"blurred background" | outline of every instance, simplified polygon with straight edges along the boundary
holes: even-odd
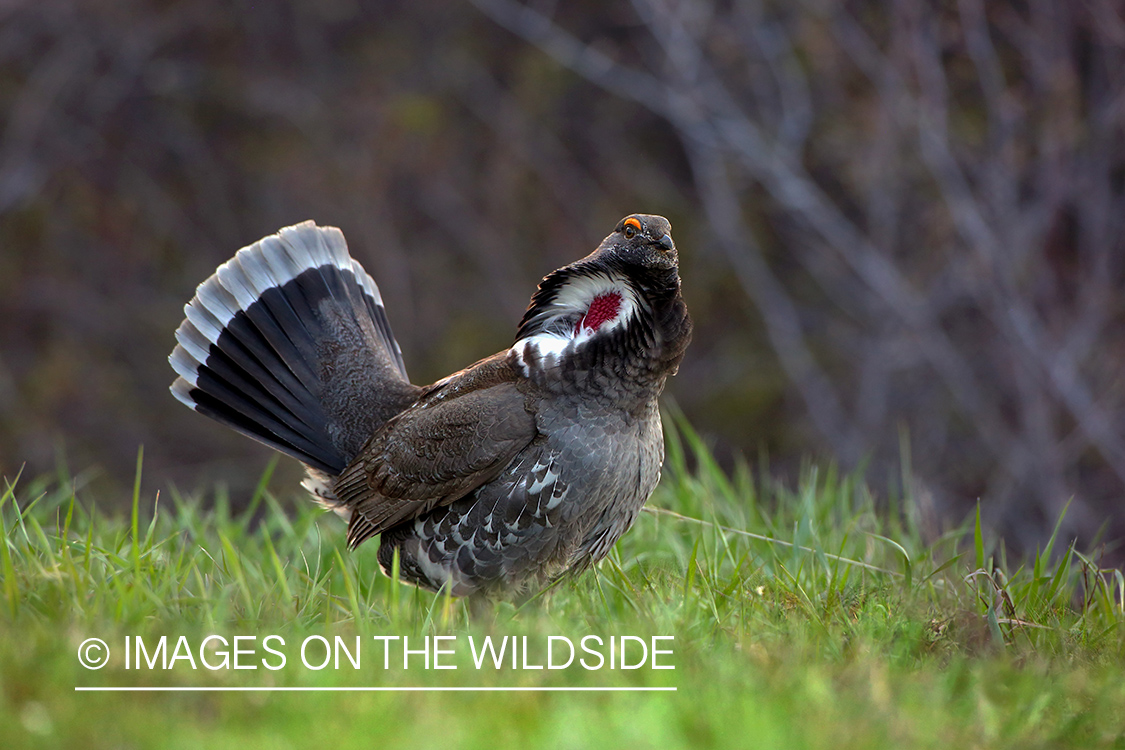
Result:
[[[173,335],[195,286],[240,247],[304,218],[339,227],[380,287],[414,382],[427,383],[507,345],[539,277],[587,253],[628,212],[660,213],[672,219],[697,337],[669,394],[724,459],[766,456],[770,473],[790,477],[807,458],[865,468],[877,492],[900,493],[904,465],[929,528],[960,522],[979,499],[985,520],[1017,549],[1035,549],[1072,497],[1064,528],[1087,544],[1125,538],[1125,10],[1117,0],[886,0],[612,0],[320,1],[9,0],[0,4],[0,474],[34,476],[64,466],[88,487],[79,496],[105,505],[128,498],[138,445],[145,445],[145,489],[229,486],[235,502],[251,492],[270,452],[182,408],[168,393]],[[300,469],[287,459],[280,470],[295,481]]]

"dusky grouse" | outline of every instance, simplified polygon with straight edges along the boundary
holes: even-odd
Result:
[[[677,252],[665,217],[638,214],[625,217],[593,253],[546,276],[533,296],[511,347],[426,387],[410,384],[375,282],[349,254],[341,231],[305,221],[242,249],[196,289],[169,360],[179,376],[170,390],[185,405],[306,464],[305,486],[316,500],[347,520],[350,547],[381,534],[378,562],[388,572],[397,551],[403,580],[434,590],[447,585],[454,595],[515,592],[598,562],[632,523],[659,481],[663,441],[657,398],[676,371],[691,337],[692,326],[680,289]]]

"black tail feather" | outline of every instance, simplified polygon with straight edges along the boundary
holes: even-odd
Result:
[[[187,317],[177,332],[178,343],[169,360],[179,375],[171,392],[189,407],[331,475],[339,474],[378,425],[413,401],[419,390],[409,383],[375,283],[348,254],[342,234],[336,228],[320,228],[306,221],[243,249],[202,285],[185,309]]]

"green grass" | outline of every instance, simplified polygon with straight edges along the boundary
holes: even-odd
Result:
[[[880,511],[861,479],[810,465],[794,489],[777,486],[744,468],[726,477],[693,432],[671,434],[664,481],[635,526],[599,568],[520,604],[503,603],[474,615],[463,602],[406,587],[378,573],[374,544],[347,553],[342,525],[283,487],[286,508],[270,490],[267,470],[246,512],[232,516],[225,498],[142,498],[136,491],[128,518],[103,515],[65,477],[10,484],[0,497],[0,739],[5,747],[434,747],[815,748],[1125,747],[1125,579],[1058,539],[1026,566],[1011,561],[980,532],[979,518],[927,544],[909,498]],[[585,669],[576,662],[566,669],[475,668],[467,640],[488,636],[529,638],[529,664],[543,664],[547,638],[674,636],[660,662],[676,669]],[[677,692],[75,692],[75,686],[675,687]],[[209,636],[257,636],[249,669],[208,670],[200,664],[199,644]],[[310,669],[300,663],[300,644],[311,636],[362,643],[361,667]],[[393,644],[389,670],[375,636],[410,636],[412,650],[424,636],[452,636],[442,661],[458,669],[425,669],[419,655],[403,670],[401,647]],[[170,669],[125,669],[124,639],[141,637],[150,655],[162,635],[171,653],[181,635],[198,665],[182,656]],[[105,669],[89,671],[77,662],[79,643],[101,637],[114,653]],[[287,666],[273,671],[262,666],[264,636],[283,638]],[[325,654],[310,641],[311,663]]]

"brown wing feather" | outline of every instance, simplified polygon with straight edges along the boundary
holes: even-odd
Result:
[[[333,488],[338,500],[352,510],[348,539],[352,546],[393,526],[440,505],[451,503],[496,477],[518,452],[531,443],[536,434],[534,417],[527,409],[525,395],[518,390],[503,361],[487,360],[455,376],[387,423],[370,441],[337,480]]]

